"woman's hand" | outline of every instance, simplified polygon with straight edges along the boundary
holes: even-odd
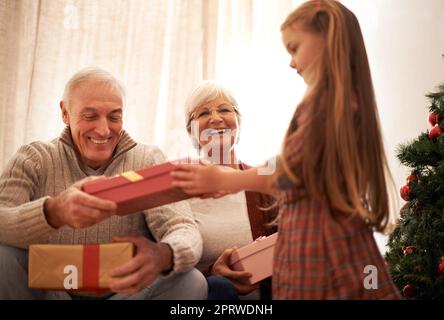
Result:
[[[193,195],[200,196],[203,198],[218,198],[226,195],[232,193],[231,191],[223,190],[223,181],[226,177],[227,173],[221,167],[213,165],[202,165],[178,164],[176,170],[172,171],[171,174],[174,179],[172,183],[173,186],[181,188],[186,193]]]
[[[252,276],[251,273],[244,271],[235,271],[230,268],[230,259],[232,252],[237,249],[234,247],[230,249],[226,249],[223,253],[216,261],[210,271],[211,275],[218,275],[223,276],[229,279],[234,285],[239,295],[245,295],[259,288],[259,284],[250,285],[247,280]]]

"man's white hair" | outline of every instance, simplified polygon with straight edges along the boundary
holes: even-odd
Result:
[[[110,73],[103,69],[96,67],[88,67],[81,70],[74,74],[66,84],[64,89],[63,100],[65,104],[69,106],[70,98],[71,100],[72,91],[81,84],[87,82],[93,81],[94,82],[104,83],[109,85],[113,88],[117,89],[121,93],[122,99],[122,103],[125,104],[125,91],[124,87],[120,81]]]

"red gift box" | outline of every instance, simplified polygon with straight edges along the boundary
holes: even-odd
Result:
[[[241,271],[247,271],[253,275],[249,280],[249,285],[254,284],[272,275],[274,247],[277,239],[278,233],[275,233],[270,236],[258,239],[252,243],[233,251],[230,259],[230,263],[232,270]]]
[[[90,194],[98,197],[116,202],[118,206],[117,211],[117,215],[124,215],[152,208],[187,199],[193,197],[183,192],[181,189],[172,186],[173,177],[169,173],[177,167],[172,162],[166,163],[135,171],[129,171],[113,177],[94,180],[87,182],[82,186],[82,190]]]

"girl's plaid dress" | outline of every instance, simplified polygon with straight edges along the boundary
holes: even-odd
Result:
[[[279,235],[275,248],[273,274],[273,299],[396,299],[400,297],[399,292],[391,280],[388,270],[375,242],[372,231],[368,224],[358,215],[351,217],[336,213],[331,210],[326,202],[313,200],[302,187],[295,187],[286,176],[282,175],[278,180],[277,187],[282,191],[283,201],[278,226]],[[297,156],[290,151],[287,156],[290,165],[293,166],[292,157]],[[293,128],[297,127],[293,121]]]

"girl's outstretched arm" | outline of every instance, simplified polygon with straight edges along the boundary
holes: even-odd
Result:
[[[200,165],[182,164],[177,166],[177,169],[170,174],[174,177],[173,186],[182,188],[186,193],[194,195],[208,195],[217,197],[232,193],[236,193],[245,190],[254,191],[273,195],[276,191],[273,187],[276,173],[275,170],[267,174],[261,171],[262,167],[256,167],[246,170],[240,170],[230,171],[224,170],[222,166],[208,165]]]

